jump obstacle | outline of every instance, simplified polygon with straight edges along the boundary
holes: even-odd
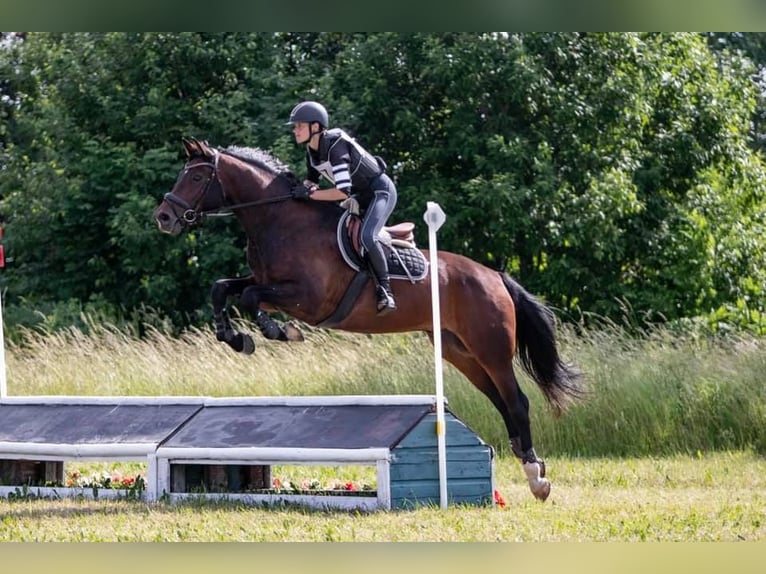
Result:
[[[139,496],[149,502],[164,500],[175,502],[195,498],[234,500],[257,504],[293,503],[316,508],[379,510],[401,509],[440,504],[439,460],[436,427],[437,400],[431,395],[350,395],[336,396],[219,398],[201,397],[119,397],[19,396],[0,398],[0,495],[7,496],[21,489],[39,496],[119,496],[120,491],[44,486],[51,483],[64,484],[64,461],[134,461],[146,463],[145,490]],[[447,496],[449,504],[492,505],[494,500],[494,450],[444,406]],[[376,467],[376,491],[329,494],[273,492],[271,472],[272,465],[371,466]]]
[[[431,282],[436,395],[338,396],[287,397],[271,398],[7,396],[1,298],[0,303],[0,496],[8,496],[22,488],[39,496],[120,496],[120,490],[50,487],[45,484],[64,484],[64,461],[135,461],[147,463],[146,489],[140,494],[146,501],[179,501],[192,497],[219,498],[269,504],[289,502],[320,508],[398,509],[438,503],[444,509],[450,504],[491,505],[494,501],[494,450],[446,408],[443,387],[439,293],[437,282]],[[343,496],[257,492],[271,490],[271,466],[276,465],[375,465],[377,482],[375,496]],[[438,268],[436,233],[446,217],[437,203],[428,202],[424,219],[429,229],[430,270]],[[4,258],[0,244],[0,268]]]

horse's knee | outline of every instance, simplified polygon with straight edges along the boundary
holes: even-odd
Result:
[[[228,292],[228,282],[225,280],[217,280],[211,288],[210,295],[211,299],[214,304],[224,302],[227,296]]]

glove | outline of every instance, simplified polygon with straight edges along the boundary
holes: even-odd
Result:
[[[348,211],[353,215],[360,215],[360,207],[355,195],[351,195],[346,199],[342,201],[339,205]]]
[[[309,199],[314,190],[302,184],[298,184],[291,188],[291,195],[294,199],[301,200],[305,200]]]

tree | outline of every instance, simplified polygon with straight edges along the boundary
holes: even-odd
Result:
[[[764,166],[750,144],[760,95],[746,50],[710,49],[707,36],[695,34],[257,33],[69,33],[27,35],[25,39],[0,44],[0,162],[0,215],[7,224],[6,246],[13,260],[2,277],[11,308],[93,305],[117,316],[145,315],[147,307],[183,326],[207,319],[207,287],[217,278],[241,273],[244,265],[242,233],[232,221],[218,220],[179,238],[159,236],[149,215],[182,167],[180,138],[191,135],[218,145],[253,145],[271,150],[301,173],[304,154],[283,124],[296,101],[318,98],[330,109],[332,123],[344,127],[386,159],[400,191],[396,219],[421,220],[426,201],[439,201],[449,218],[440,232],[440,246],[508,271],[567,315],[592,314],[618,319],[628,309],[653,321],[701,316],[759,324],[764,304]],[[426,227],[420,224],[417,238],[424,243]]]
[[[334,92],[354,94],[356,125],[391,154],[403,194],[403,207],[411,218],[419,217],[426,199],[439,200],[448,214],[441,245],[490,264],[505,266],[528,286],[561,308],[619,318],[626,306],[654,320],[706,314],[726,302],[757,295],[747,285],[757,285],[764,252],[760,232],[763,194],[761,161],[746,146],[756,96],[746,59],[716,60],[701,37],[694,34],[510,34],[376,35],[361,39],[341,56],[344,67],[332,71]],[[723,244],[727,254],[748,253],[749,261],[721,258]],[[734,235],[729,222],[740,222]],[[743,221],[742,208],[753,217]]]

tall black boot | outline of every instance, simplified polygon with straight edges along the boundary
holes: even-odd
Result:
[[[379,316],[383,316],[397,309],[390,285],[390,281],[388,277],[384,278],[379,280],[377,290],[377,310]]]

